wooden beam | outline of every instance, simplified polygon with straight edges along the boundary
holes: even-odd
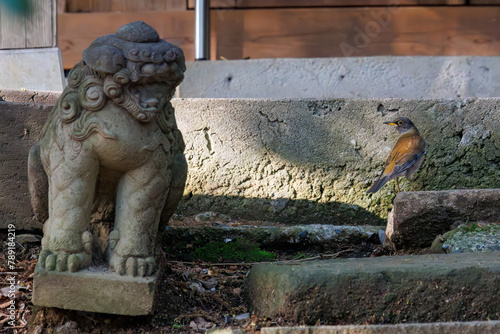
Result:
[[[56,4],[56,0],[39,0],[33,2],[32,12],[29,18],[26,18],[26,48],[52,47],[55,46],[56,42],[54,34],[55,26]]]
[[[183,12],[162,12],[126,13],[114,13],[62,14],[58,16],[59,31],[58,44],[62,54],[64,68],[69,69],[81,59],[83,50],[87,48],[93,40],[100,36],[108,34],[116,33],[117,29],[123,25],[134,21],[141,20],[149,24],[157,30],[161,38],[182,48],[187,58],[194,59],[194,11],[185,11]]]
[[[67,2],[67,13],[90,12],[137,12],[160,11],[182,11],[187,10],[187,0],[62,0]]]
[[[242,57],[261,58],[290,57],[325,57],[395,55],[498,55],[500,51],[500,32],[496,26],[500,15],[500,7],[400,7],[391,12],[387,9],[359,8],[317,9],[250,10],[246,11],[226,11],[220,26],[226,22],[233,21],[233,16],[244,25],[244,33],[239,37],[230,38],[243,40],[243,48]],[[224,44],[235,29],[230,30],[219,28],[217,32],[218,38],[218,50],[228,49],[232,44]]]
[[[61,14],[66,12],[67,10],[67,0],[57,0],[57,10],[58,14]]]
[[[470,5],[500,5],[500,0],[470,0]]]
[[[227,10],[215,10],[211,12],[212,26],[212,59],[222,57],[230,59],[252,58],[329,57],[389,55],[407,56],[412,55],[500,55],[500,31],[498,27],[500,7],[490,6],[462,6],[456,7],[434,6],[418,7],[334,8]],[[194,11],[177,12],[123,13],[59,14],[59,46],[62,52],[64,67],[71,68],[81,57],[82,51],[98,36],[115,32],[121,25],[137,20],[143,20],[158,30],[160,37],[183,48],[187,59],[194,60]]]
[[[380,6],[399,5],[404,6],[427,5],[465,5],[467,0],[211,0],[210,4],[212,8],[231,8],[235,9],[242,8],[276,8],[299,7],[305,8],[312,7],[341,7]],[[195,0],[188,0],[188,8],[194,10]]]
[[[67,12],[73,13],[80,12],[90,12],[92,8],[91,0],[66,0],[67,4]]]

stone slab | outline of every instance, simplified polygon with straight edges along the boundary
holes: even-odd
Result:
[[[500,57],[492,56],[442,56],[406,56],[402,57],[386,56],[367,57],[270,59],[258,59],[200,62],[188,62],[185,81],[179,86],[178,97],[191,98],[313,98],[321,99],[342,98],[414,98],[419,99],[481,97],[498,97],[500,90]]]
[[[253,265],[246,283],[252,311],[261,316],[299,322],[308,325],[322,324],[331,325],[428,322],[500,320],[500,252],[476,254],[450,254],[327,260],[303,263],[263,264]]]
[[[143,278],[137,277],[120,276],[103,268],[91,268],[74,273],[47,271],[36,267],[33,284],[33,304],[39,306],[103,313],[136,316],[152,314],[154,306],[157,275]]]
[[[437,235],[448,232],[453,224],[469,222],[500,222],[500,189],[471,189],[463,190],[401,192],[395,197],[393,209],[389,217],[386,232],[386,244],[390,243],[397,249],[430,247]]]
[[[61,51],[57,48],[37,48],[35,49],[18,49],[0,50],[0,89],[14,89],[18,90],[22,89],[31,90],[56,91],[62,91],[65,85],[65,79],[62,64]]]
[[[376,194],[366,194],[366,190],[381,172],[384,162],[397,139],[397,132],[382,123],[399,115],[409,116],[420,130],[427,142],[428,154],[414,181],[418,190],[430,191],[463,188],[500,188],[500,98],[462,100],[342,99],[320,100],[296,99],[271,100],[267,99],[174,99],[172,103],[176,109],[177,124],[184,136],[189,170],[185,194],[177,212],[188,216],[208,211],[223,213],[235,219],[264,220],[300,224],[362,225],[384,225],[396,193],[395,181],[390,181]],[[50,107],[36,104],[20,104],[0,102],[0,125],[0,152],[0,228],[13,221],[22,229],[40,228],[40,224],[33,220],[27,193],[26,173],[28,149],[38,138]],[[404,179],[401,183],[403,191],[411,190],[410,186]]]
[[[458,334],[493,334],[500,333],[500,321],[483,321],[479,322],[452,322],[430,323],[396,324],[398,325],[374,325],[358,326],[354,325],[346,326],[327,326],[305,327],[283,327],[261,328],[261,334]],[[219,334],[217,331],[212,334]]]
[[[217,221],[214,225],[204,226],[170,226],[163,234],[165,244],[175,248],[179,244],[179,240],[189,244],[196,242],[198,243],[203,242],[207,243],[218,240],[244,240],[250,243],[256,243],[262,248],[269,246],[273,248],[283,245],[296,244],[294,245],[306,244],[310,247],[321,247],[322,251],[338,250],[339,245],[354,244],[358,244],[368,241],[378,243],[380,230],[385,229],[385,226],[342,226],[311,224],[307,225],[279,226],[256,226],[248,225],[232,226]]]

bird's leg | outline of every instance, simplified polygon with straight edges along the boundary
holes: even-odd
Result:
[[[398,194],[400,192],[400,188],[398,179],[396,176],[396,182],[398,190]]]
[[[410,184],[413,189],[413,191],[417,191],[416,190],[411,180],[409,178],[408,180]]]

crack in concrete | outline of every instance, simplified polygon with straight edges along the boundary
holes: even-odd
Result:
[[[212,143],[209,132],[208,133],[209,129],[210,128],[206,127],[201,131],[203,131],[206,142],[206,146],[208,150],[210,155],[213,155],[214,153],[214,151],[212,149]]]

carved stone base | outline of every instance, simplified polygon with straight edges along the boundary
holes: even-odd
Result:
[[[33,291],[33,304],[39,306],[103,313],[135,316],[153,314],[156,286],[158,274],[148,277],[137,277],[121,276],[103,267],[94,267],[74,273],[48,271],[37,267],[35,271]]]

